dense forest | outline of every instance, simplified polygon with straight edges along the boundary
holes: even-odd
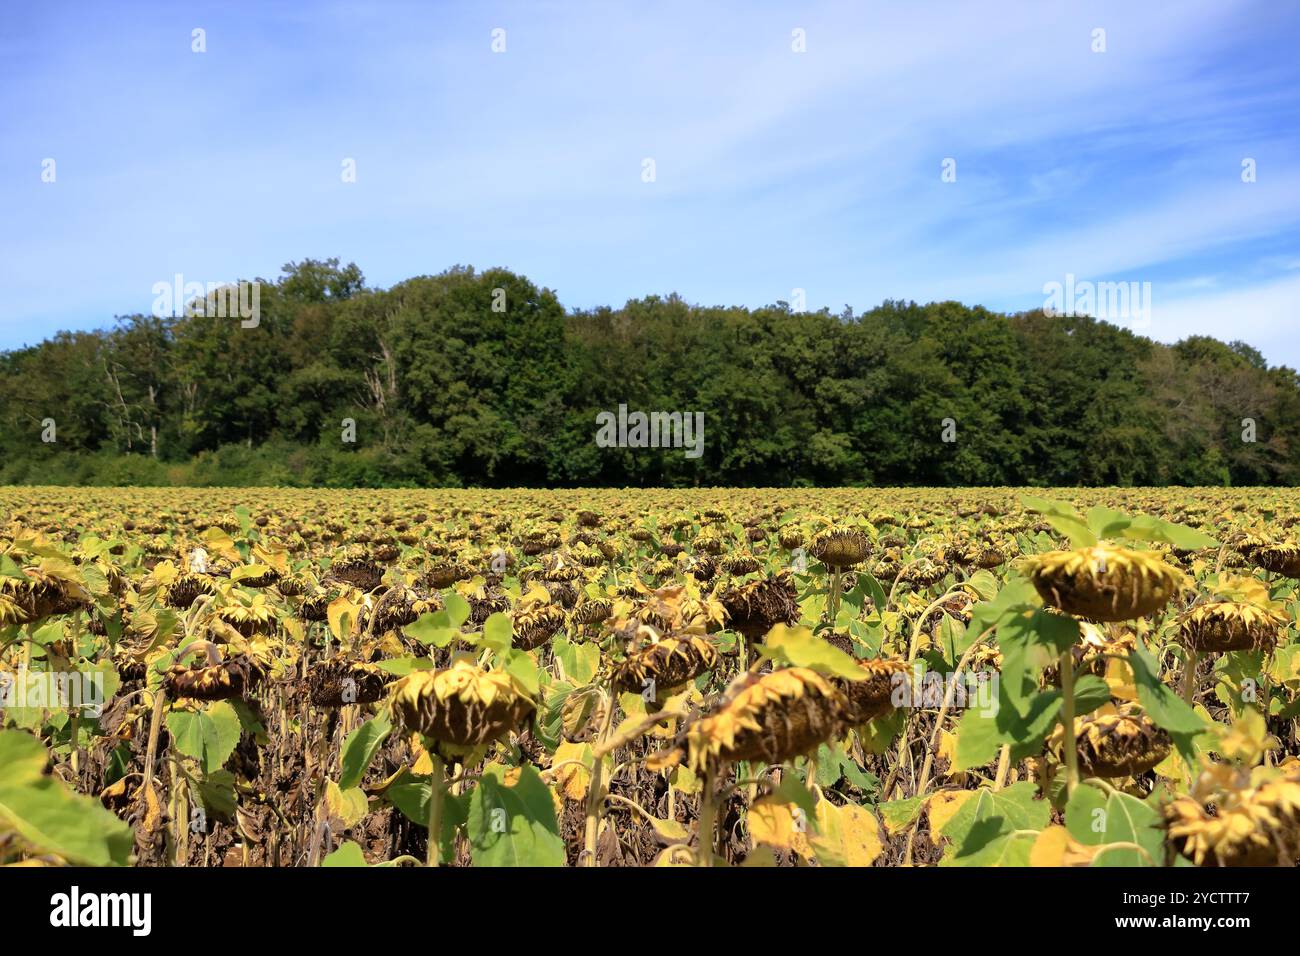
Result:
[[[261,285],[257,327],[234,318],[126,316],[104,331],[62,333],[37,345],[0,354],[0,483],[43,484],[410,486],[745,485],[1300,484],[1300,377],[1289,368],[1273,368],[1249,345],[1195,336],[1169,347],[1092,318],[998,313],[954,303],[887,302],[864,313],[794,312],[785,302],[759,309],[693,306],[676,296],[649,296],[616,308],[566,311],[554,293],[508,271],[461,268],[373,290],[355,266],[307,259]],[[598,413],[631,410],[704,413],[703,455],[691,458],[680,449],[600,447],[595,440]]]

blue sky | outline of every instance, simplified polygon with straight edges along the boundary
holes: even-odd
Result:
[[[1195,332],[1251,342],[1272,362],[1300,368],[1300,6],[1275,2],[827,2],[819,3],[465,2],[34,4],[8,9],[0,37],[0,350],[36,341],[59,329],[105,327],[116,314],[150,311],[156,281],[275,277],[286,261],[332,255],[356,262],[375,286],[461,264],[509,267],[554,290],[568,307],[584,307],[674,291],[700,304],[767,304],[804,289],[808,308],[868,308],[884,299],[955,299],[1002,310],[1041,306],[1046,283],[1076,280],[1151,282],[1149,335],[1169,342]],[[207,52],[191,52],[193,29],[205,30]],[[342,182],[343,159],[356,160],[356,182]],[[56,182],[41,182],[44,159],[55,159]],[[956,159],[956,181],[941,181],[944,159]],[[1255,160],[1256,182],[1241,181],[1244,158]],[[505,53],[492,52],[495,28],[505,30]],[[655,182],[642,182],[644,159],[655,160]],[[804,30],[806,53],[792,50],[794,30]],[[1105,52],[1093,52],[1095,28],[1105,30]]]

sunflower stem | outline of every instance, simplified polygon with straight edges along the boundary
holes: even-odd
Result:
[[[1005,785],[1006,780],[1008,776],[1010,764],[1010,744],[1003,744],[1001,749],[996,777],[994,782],[993,789],[996,792],[1001,790]]]
[[[1199,660],[1199,653],[1196,649],[1188,648],[1183,679],[1182,695],[1184,700],[1189,706],[1193,706],[1196,688],[1196,677]]]
[[[146,789],[151,785],[155,770],[155,764],[164,709],[166,701],[166,695],[165,686],[159,686],[155,692],[154,705],[151,715],[142,789]]]
[[[1069,646],[1063,651],[1059,662],[1062,690],[1062,710],[1064,759],[1066,768],[1066,790],[1067,800],[1071,797],[1078,782],[1078,757],[1074,724],[1075,718],[1073,646]]]
[[[593,760],[587,797],[583,852],[579,864],[586,866],[596,866],[596,850],[601,812],[605,801],[603,766],[604,752],[602,748],[609,738],[616,704],[612,687],[603,695],[606,703],[604,717],[593,752]]]
[[[837,567],[832,569],[830,577],[829,612],[829,622],[833,634],[836,623],[842,582],[841,577],[841,569]]]
[[[80,747],[79,742],[81,718],[79,710],[73,710],[70,719],[70,731],[71,741],[70,764],[73,776],[79,778],[80,760]]]
[[[426,867],[436,867],[440,865],[440,842],[441,824],[446,784],[445,764],[441,757],[431,752],[430,754],[432,766],[428,829],[428,841],[426,857]]]
[[[697,858],[697,867],[712,867],[715,848],[716,808],[713,773],[706,770],[702,782],[698,836],[699,848]]]

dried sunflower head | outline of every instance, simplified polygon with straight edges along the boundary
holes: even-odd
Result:
[[[632,653],[615,668],[613,677],[616,689],[640,694],[653,683],[656,699],[662,699],[673,694],[688,682],[715,667],[718,659],[717,651],[708,640],[697,635],[680,634],[667,636]]]
[[[596,624],[607,619],[612,611],[612,602],[601,599],[587,599],[576,605],[572,612],[573,621],[582,626]]]
[[[855,681],[837,678],[834,682],[846,699],[845,718],[848,723],[858,726],[891,713],[896,707],[895,691],[900,682],[908,679],[909,665],[905,659],[899,657],[858,660],[856,665],[867,674],[866,679]]]
[[[1004,552],[998,548],[991,545],[973,548],[966,553],[969,563],[978,569],[992,569],[1000,566],[1007,560]]]
[[[562,606],[551,604],[542,604],[523,610],[516,611],[513,616],[514,637],[513,642],[514,646],[523,650],[532,650],[544,644],[565,626],[566,618],[565,611]]]
[[[273,632],[278,624],[274,609],[262,594],[256,594],[249,603],[232,603],[217,609],[216,617],[245,637],[249,637],[256,634],[268,634]]]
[[[1093,717],[1075,718],[1075,731],[1079,770],[1085,776],[1112,778],[1137,775],[1148,771],[1166,758],[1172,749],[1172,742],[1168,733],[1143,714],[1117,712]],[[1059,754],[1064,740],[1062,728],[1058,726],[1051,739],[1052,746]]]
[[[0,627],[12,624],[18,624],[29,620],[28,613],[14,596],[0,590]]]
[[[352,704],[372,703],[383,698],[388,675],[374,665],[354,662],[339,657],[313,666],[308,675],[308,686],[311,703],[315,706],[334,708]]]
[[[794,624],[799,620],[800,612],[797,602],[797,592],[789,575],[783,574],[776,577],[753,581],[726,589],[718,597],[727,613],[731,626],[749,640],[759,640],[776,624]]]
[[[803,546],[805,540],[802,532],[795,527],[782,528],[778,535],[778,543],[787,550],[793,550]]]
[[[714,631],[721,627],[726,618],[726,610],[719,601],[702,597],[693,581],[683,585],[666,586],[650,591],[637,582],[630,596],[641,600],[631,616],[638,622],[648,624],[661,632],[674,632],[687,631],[698,634]]]
[[[364,547],[355,546],[345,550],[334,558],[327,573],[326,581],[346,584],[365,592],[371,591],[379,586],[382,581],[383,569]]]
[[[1186,576],[1162,561],[1158,553],[1131,550],[1103,542],[1095,546],[1074,550],[1049,552],[1022,558],[1022,565],[1043,600],[1069,614],[1104,622],[1118,622],[1144,617],[1157,611],[1186,586]]]
[[[711,771],[743,759],[778,764],[811,751],[843,729],[846,700],[828,679],[808,668],[791,667],[758,676],[748,672],[736,680],[717,709],[689,723],[675,745],[647,762],[653,768],[666,768],[684,759],[695,772]]]
[[[457,658],[449,667],[435,671],[417,671],[396,682],[390,690],[393,706],[403,725],[436,742],[443,756],[462,756],[521,727],[535,712],[535,702],[508,673],[498,670],[483,670],[466,658]]]
[[[304,596],[297,609],[297,615],[303,622],[319,622],[327,620],[329,605],[338,595],[322,589],[318,589]]]
[[[1201,775],[1192,793],[1175,799],[1164,807],[1167,840],[1172,849],[1201,866],[1260,866],[1293,865],[1300,856],[1300,764],[1292,761],[1276,769],[1258,767],[1253,770],[1216,764]]]
[[[24,578],[10,577],[0,577],[0,597],[4,597],[22,613],[24,622],[68,613],[86,605],[89,595],[70,577],[65,569],[56,569],[48,562],[40,566],[23,568]]]
[[[277,584],[280,594],[285,597],[298,597],[308,593],[314,586],[314,582],[304,574],[294,574],[282,578]]]
[[[693,552],[716,556],[721,554],[725,547],[723,541],[714,533],[702,533],[693,540],[692,545]]]
[[[185,572],[178,575],[165,590],[164,603],[169,607],[176,609],[188,609],[201,596],[215,593],[215,585],[210,575],[191,572]]]
[[[1266,543],[1249,549],[1247,556],[1255,565],[1269,572],[1291,578],[1300,578],[1300,544],[1291,541]]]
[[[815,536],[809,548],[810,554],[827,566],[836,569],[853,567],[865,561],[870,551],[870,540],[864,532],[854,528],[832,528]]]
[[[731,575],[740,576],[758,571],[763,568],[763,562],[751,554],[743,553],[729,555],[721,559],[721,567],[724,572]]]
[[[264,565],[256,569],[257,573],[243,573],[238,576],[238,582],[242,585],[253,588],[262,588],[267,587],[279,581],[281,577],[280,573],[273,567]],[[245,567],[252,569],[254,565],[246,565],[237,570],[243,571]]]
[[[945,562],[927,557],[923,557],[905,565],[899,572],[898,579],[900,583],[921,589],[928,588],[942,580],[949,572],[949,568]]]
[[[165,678],[169,696],[176,698],[188,698],[208,701],[241,697],[262,678],[262,669],[248,657],[239,654],[219,663],[188,667],[182,664],[173,665],[166,673]]]
[[[571,555],[566,555],[559,552],[553,552],[545,557],[542,562],[543,571],[542,576],[548,581],[565,582],[577,580],[583,577],[582,567],[575,561]]]
[[[476,626],[482,626],[493,613],[504,613],[510,609],[510,600],[507,594],[499,590],[485,588],[467,597],[470,608],[470,622]]]
[[[1275,608],[1248,602],[1228,601],[1216,601],[1195,606],[1180,619],[1178,634],[1181,642],[1191,649],[1202,652],[1218,652],[1242,650],[1258,650],[1271,651],[1277,643],[1280,630],[1288,620],[1279,603]]]
[[[416,621],[422,614],[442,610],[442,600],[436,595],[431,595],[418,588],[404,585],[397,585],[386,590],[375,604],[369,621],[374,633],[380,634],[399,629]]]
[[[459,581],[471,579],[474,574],[474,570],[469,564],[458,561],[445,561],[430,565],[424,573],[423,582],[427,587],[437,590],[448,588]]]

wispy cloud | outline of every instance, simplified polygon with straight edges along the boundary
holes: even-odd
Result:
[[[690,4],[522,3],[257,6],[150,4],[110,9],[95,4],[25,7],[0,40],[0,206],[6,210],[0,349],[35,340],[58,328],[103,326],[115,313],[148,310],[153,283],[179,272],[202,280],[273,274],[288,259],[334,255],[355,260],[378,285],[464,262],[517,268],[579,307],[672,290],[698,302],[766,304],[805,288],[810,307],[868,307],[887,297],[952,298],[1003,309],[1038,305],[1043,284],[1066,274],[1154,282],[1153,335],[1164,337],[1230,303],[1258,305],[1265,313],[1237,310],[1231,335],[1257,344],[1272,361],[1300,366],[1300,343],[1281,333],[1300,232],[1300,74],[1293,56],[1300,12],[1275,3],[1191,0],[1178,8],[1128,3]],[[57,184],[39,182],[42,158],[58,160]],[[339,181],[344,157],[357,160],[357,183]],[[207,30],[207,53],[190,52],[193,28]],[[492,53],[490,30],[505,28],[507,52]],[[943,159],[956,159],[957,182],[940,182]],[[1257,161],[1257,182],[1241,182],[1243,158]],[[655,159],[656,182],[641,182],[641,161]],[[790,49],[794,29],[805,31],[807,53]],[[1105,53],[1093,52],[1095,28],[1105,30]]]

